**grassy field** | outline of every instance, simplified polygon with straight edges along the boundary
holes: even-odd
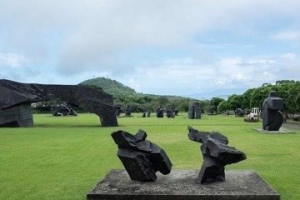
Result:
[[[187,135],[187,125],[191,125],[199,130],[212,131],[219,131],[229,138],[229,144],[247,153],[247,160],[236,164],[227,166],[227,169],[253,169],[281,194],[283,200],[300,200],[300,180],[299,176],[300,168],[300,130],[292,134],[264,134],[256,132],[253,128],[261,127],[261,123],[245,123],[242,118],[238,118],[231,116],[204,116],[202,120],[188,120],[185,113],[173,119],[158,119],[154,116],[150,118],[142,118],[140,113],[128,118],[122,117],[118,119],[120,126],[111,128],[100,127],[98,116],[91,114],[81,114],[77,117],[54,117],[50,115],[39,114],[34,116],[35,126],[31,128],[0,128],[0,199],[23,199],[30,200],[53,199],[57,200],[72,199],[84,200],[88,191],[111,169],[123,167],[116,155],[117,149],[110,135],[115,130],[122,129],[134,134],[139,129],[145,130],[148,135],[148,139],[165,149],[171,160],[175,169],[200,169],[202,161],[198,143],[189,141]]]

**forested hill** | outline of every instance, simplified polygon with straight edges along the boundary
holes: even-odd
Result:
[[[85,85],[89,85],[97,87],[101,87],[104,91],[114,96],[114,104],[121,105],[124,110],[129,105],[133,111],[154,110],[159,106],[163,106],[165,108],[169,108],[182,110],[187,111],[189,103],[192,99],[186,97],[167,95],[160,95],[148,94],[138,93],[133,89],[118,82],[107,78],[100,77],[91,79],[81,82],[80,84]]]
[[[98,87],[100,87],[106,92],[114,96],[120,97],[121,96],[135,95],[137,94],[135,90],[129,87],[124,85],[121,83],[117,81],[102,77],[97,77],[99,78],[95,78],[84,81],[79,84],[86,85],[90,85]]]

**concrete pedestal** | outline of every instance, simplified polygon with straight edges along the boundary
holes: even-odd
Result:
[[[168,175],[164,176],[157,173],[158,177],[157,181],[143,183],[135,181],[131,181],[126,171],[124,170],[111,170],[101,182],[97,184],[95,188],[87,194],[87,199],[90,200],[280,200],[280,195],[273,189],[259,176],[253,170],[232,170],[226,171],[226,182],[218,182],[207,185],[202,185],[195,182],[196,177],[198,176],[199,170],[174,170]]]

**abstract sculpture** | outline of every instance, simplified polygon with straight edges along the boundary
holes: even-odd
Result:
[[[118,156],[122,162],[129,175],[132,180],[140,181],[145,182],[154,181],[158,178],[155,173],[158,171],[165,175],[171,172],[172,163],[171,162],[166,154],[163,149],[147,140],[145,140],[147,136],[146,132],[140,129],[137,134],[133,135],[125,131],[119,130],[111,134],[115,142],[118,146]]]
[[[189,119],[201,119],[201,106],[199,102],[193,101],[195,102],[190,102],[189,107],[189,111],[188,113]]]
[[[59,106],[51,106],[51,112],[53,116],[76,116],[78,115],[76,111],[73,108],[66,105],[61,105]]]
[[[280,128],[283,122],[283,117],[279,110],[283,110],[284,108],[284,102],[282,98],[278,97],[275,91],[271,91],[269,94],[269,96],[264,100],[263,105],[262,115],[263,121],[263,130],[272,131],[278,131]]]
[[[197,179],[197,182],[203,184],[211,183],[217,181],[225,181],[225,165],[235,163],[246,159],[246,155],[243,152],[239,151],[233,147],[227,146],[228,142],[228,138],[218,132],[201,132],[189,126],[188,129],[189,131],[188,136],[190,140],[198,142],[203,144],[200,149],[203,155],[203,159],[204,161]]]
[[[164,111],[162,107],[158,107],[156,111],[156,116],[159,118],[163,118],[164,116]]]
[[[167,118],[174,118],[175,117],[175,113],[174,113],[173,109],[167,109],[166,114]]]
[[[33,124],[31,106],[30,108],[31,103],[45,100],[49,100],[55,97],[66,102],[71,105],[80,106],[86,110],[99,115],[102,126],[118,126],[115,109],[113,105],[113,97],[110,95],[103,92],[101,88],[98,88],[80,85],[55,85],[33,84],[27,84],[15,82],[7,80],[0,80],[0,127],[3,126],[32,126]]]

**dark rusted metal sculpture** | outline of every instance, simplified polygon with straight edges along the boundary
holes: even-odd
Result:
[[[146,132],[140,129],[137,134],[133,135],[124,131],[120,130],[112,133],[112,137],[118,146],[118,156],[122,162],[131,179],[133,180],[145,182],[154,181],[157,179],[156,172],[159,171],[165,175],[171,173],[172,164],[164,150],[155,144],[147,140],[145,140],[147,136]]]
[[[118,126],[115,109],[113,105],[113,97],[105,92],[100,88],[80,85],[55,85],[33,84],[27,84],[6,80],[0,80],[0,126],[13,127],[20,127],[33,126],[32,113],[30,103],[53,99],[55,97],[66,102],[71,105],[80,106],[86,110],[94,113],[99,116],[102,126]]]
[[[262,115],[263,121],[263,130],[272,131],[278,131],[280,128],[283,122],[283,118],[282,113],[279,112],[279,110],[283,110],[284,108],[284,102],[282,98],[278,97],[275,91],[271,91],[269,94],[269,96],[264,100],[263,105]]]
[[[225,165],[235,163],[246,159],[246,155],[242,152],[238,150],[233,147],[228,146],[228,140],[225,136],[218,132],[201,132],[189,126],[188,129],[189,131],[188,136],[190,140],[202,143],[201,150],[203,157],[203,164],[197,179],[197,182],[203,184],[211,183],[217,181],[225,181]]]

